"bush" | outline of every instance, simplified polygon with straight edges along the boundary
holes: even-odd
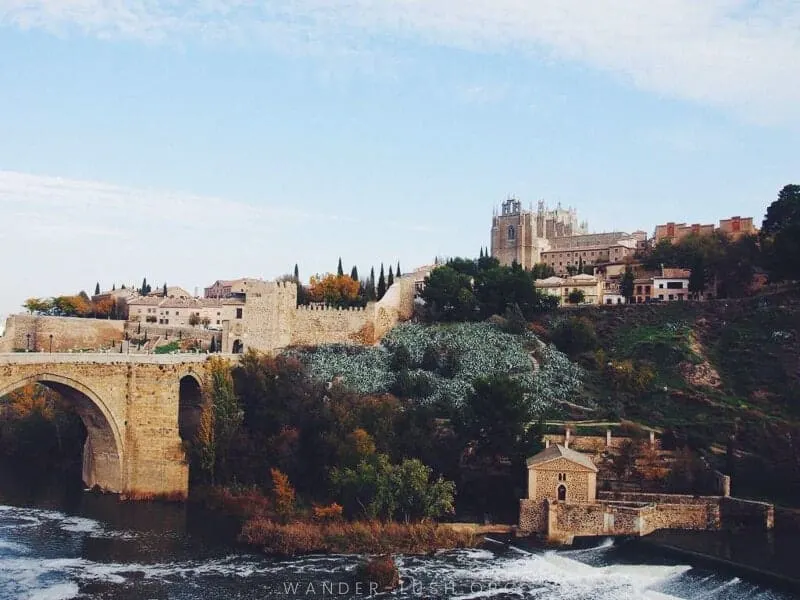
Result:
[[[263,517],[257,517],[245,523],[238,541],[258,548],[267,553],[282,556],[317,553],[358,553],[383,554],[387,553],[418,554],[427,554],[437,550],[474,547],[481,540],[471,533],[457,530],[447,526],[430,523],[418,523],[404,524],[393,522],[368,521],[319,523],[301,522],[282,524]]]
[[[576,356],[583,353],[595,350],[598,345],[598,339],[594,326],[588,319],[572,317],[561,321],[557,324],[552,333],[552,339],[557,348],[572,357]]]
[[[379,592],[391,591],[399,586],[399,574],[398,569],[393,559],[388,555],[374,558],[358,565],[355,572],[356,582],[362,584],[365,590],[371,594]]]

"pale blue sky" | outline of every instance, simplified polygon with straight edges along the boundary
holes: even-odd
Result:
[[[111,0],[0,0],[0,241],[4,249],[0,313],[15,312],[25,297],[91,291],[95,285],[165,281],[192,290],[219,278],[281,275],[299,263],[302,277],[334,269],[340,254],[347,269],[356,261],[362,274],[382,261],[411,266],[430,263],[434,255],[475,255],[488,238],[492,208],[513,192],[527,204],[541,199],[575,206],[593,230],[648,230],[663,221],[711,222],[736,214],[760,219],[781,186],[800,179],[800,3],[792,1],[697,0],[470,0],[299,0],[280,2],[233,0],[119,2]]]

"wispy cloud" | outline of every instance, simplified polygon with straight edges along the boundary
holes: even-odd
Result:
[[[397,41],[412,41],[479,52],[509,51],[557,60],[575,61],[619,75],[642,89],[728,109],[748,119],[771,123],[800,122],[800,79],[796,76],[800,58],[800,4],[794,0],[755,2],[747,0],[535,0],[300,0],[255,3],[249,0],[0,0],[0,23],[23,28],[39,28],[63,35],[76,32],[103,38],[137,39],[151,43],[203,41],[214,43],[263,44],[279,51],[327,56],[333,51],[352,58],[380,47],[396,47]]]

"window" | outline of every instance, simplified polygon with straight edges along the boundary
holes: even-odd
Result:
[[[668,298],[670,301],[674,300],[674,296],[673,294],[669,294]]]
[[[216,324],[218,325],[220,324],[220,320],[216,320]]]
[[[179,311],[176,311],[175,314],[177,316],[179,316]]]
[[[507,237],[509,241],[511,241],[515,240],[515,229],[513,226],[509,226],[507,230]]]
[[[663,283],[659,283],[659,289],[663,289],[664,288],[664,284]]]
[[[567,479],[567,474],[565,473],[559,473],[558,476],[558,481],[566,481]]]
[[[236,311],[236,319],[242,319],[243,309],[241,308],[237,308]]]
[[[670,289],[683,289],[683,282],[681,281],[673,281],[671,282],[667,282],[667,288]]]
[[[558,500],[561,501],[565,501],[566,499],[566,487],[563,485],[559,485],[558,488],[557,492]]]
[[[664,296],[665,295],[661,294],[657,297],[661,300],[664,300]]]

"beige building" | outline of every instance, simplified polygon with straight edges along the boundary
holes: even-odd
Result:
[[[239,296],[244,296],[247,292],[249,286],[257,285],[264,280],[253,278],[241,278],[232,280],[218,280],[204,289],[204,297],[207,299],[216,299],[229,298]]]
[[[552,500],[570,503],[590,503],[596,501],[596,482],[598,469],[587,455],[558,444],[554,444],[527,460],[528,478],[528,499],[532,501]]]
[[[584,300],[582,304],[601,304],[603,296],[603,281],[595,276],[586,274],[579,274],[574,276],[562,277],[555,276],[544,279],[536,280],[534,283],[535,288],[540,291],[547,294],[558,297],[562,305],[569,305],[569,294],[577,290],[584,292]]]
[[[670,239],[673,243],[677,243],[689,235],[712,235],[715,231],[724,233],[735,239],[747,235],[754,235],[758,233],[758,229],[754,226],[752,217],[745,217],[735,216],[728,219],[721,219],[718,228],[711,224],[691,224],[670,222],[655,227],[654,243],[657,243],[665,239]]]
[[[568,273],[569,267],[578,268],[582,265],[587,266],[608,263],[619,263],[635,255],[637,247],[637,241],[632,237],[618,239],[610,245],[598,245],[546,251],[541,253],[541,262],[550,266],[559,274]]]
[[[521,202],[514,198],[509,198],[501,204],[501,209],[493,215],[491,234],[491,255],[499,260],[502,265],[510,266],[514,261],[528,270],[541,261],[541,253],[549,249],[551,240],[586,233],[587,223],[579,223],[575,209],[563,209],[560,205],[555,209],[549,210],[544,203],[539,201],[537,211],[523,210]]]
[[[130,321],[179,327],[198,326],[216,329],[222,329],[224,321],[232,321],[242,317],[243,300],[235,298],[213,299],[202,299],[187,297],[171,297],[165,298],[148,296],[136,298],[128,303]]]

